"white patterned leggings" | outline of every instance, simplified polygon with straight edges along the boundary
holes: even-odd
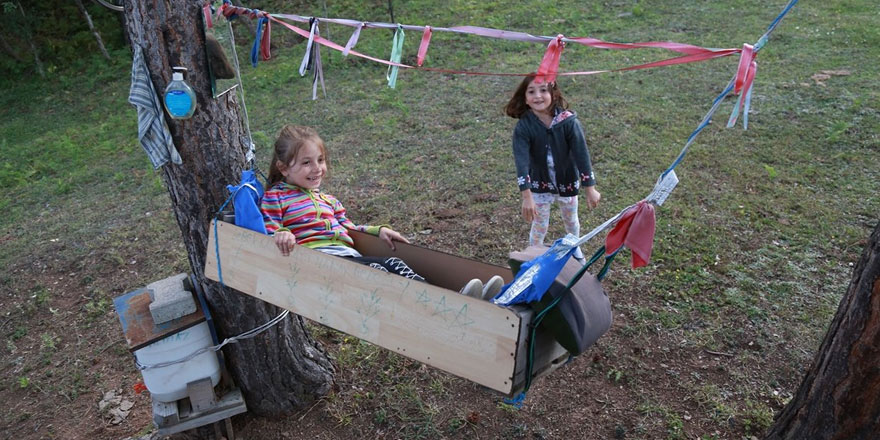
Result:
[[[537,215],[531,224],[531,228],[529,236],[529,246],[542,246],[548,231],[551,207],[554,203],[558,204],[563,222],[565,231],[576,236],[580,236],[580,226],[578,214],[578,201],[577,196],[563,197],[557,194],[547,193],[533,193],[533,199],[536,205],[537,211]],[[577,258],[584,259],[581,249],[577,249],[574,255]]]

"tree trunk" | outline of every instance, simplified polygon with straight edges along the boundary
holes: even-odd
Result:
[[[249,142],[242,128],[235,94],[225,94],[221,99],[213,99],[211,94],[200,14],[201,0],[171,0],[155,1],[125,1],[125,21],[132,45],[142,48],[153,85],[160,94],[171,80],[172,66],[183,66],[189,69],[185,79],[197,94],[198,107],[192,119],[175,121],[166,117],[175,144],[183,160],[183,165],[166,164],[161,171],[189,257],[192,272],[203,287],[221,339],[242,333],[268,321],[279,313],[280,309],[205,279],[204,268],[209,222],[228,196],[225,185],[237,183],[246,164],[245,155]],[[299,316],[292,316],[257,337],[226,346],[226,360],[235,382],[242,390],[250,412],[262,416],[281,414],[306,405],[331,389],[334,369],[319,343],[312,339]]]
[[[89,28],[93,34],[95,38],[100,50],[105,58],[109,60],[110,56],[105,47],[102,40],[100,34],[94,26],[93,22],[89,14],[83,4],[81,0],[74,0],[77,6],[85,18]]]
[[[864,252],[854,271],[853,278],[815,358],[812,365],[795,396],[778,416],[765,439],[810,439],[814,440],[835,439],[843,440],[876,439],[880,436],[880,222],[869,239]]]

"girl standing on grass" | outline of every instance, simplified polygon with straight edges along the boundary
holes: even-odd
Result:
[[[566,109],[567,104],[556,83],[536,80],[534,76],[527,76],[522,81],[505,107],[505,112],[508,116],[519,119],[513,134],[513,150],[518,184],[522,200],[522,214],[525,220],[532,223],[529,238],[529,246],[543,245],[548,229],[551,205],[557,203],[560,208],[565,231],[579,237],[578,199],[579,189],[583,186],[589,208],[597,207],[602,195],[594,188],[596,183],[582,127],[574,113]],[[583,253],[578,249],[573,256],[583,262]]]

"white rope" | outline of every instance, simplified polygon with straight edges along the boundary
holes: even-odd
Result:
[[[255,144],[253,140],[249,123],[249,118],[245,100],[244,90],[241,77],[240,66],[237,53],[235,46],[235,40],[231,23],[229,20],[225,20],[229,30],[232,43],[231,44],[236,75],[238,82],[238,89],[240,93],[242,109],[243,109],[244,119],[249,144],[246,159],[248,166],[253,166],[255,158]]]
[[[194,352],[182,358],[176,360],[147,365],[142,364],[136,360],[135,362],[138,369],[142,371],[148,369],[161,368],[181,363],[187,362],[197,356],[209,351],[215,352],[223,348],[226,344],[235,343],[243,339],[249,339],[266,330],[273,326],[285,318],[290,312],[285,309],[282,313],[266,323],[260,326],[234,337],[227,338],[221,343],[215,346],[205,347]]]

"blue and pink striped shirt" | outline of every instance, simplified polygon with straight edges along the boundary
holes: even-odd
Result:
[[[282,227],[294,234],[297,244],[312,248],[327,246],[340,246],[353,247],[354,243],[347,230],[355,230],[377,235],[381,226],[356,225],[346,217],[346,210],[336,198],[319,190],[309,190],[280,181],[264,193],[260,207],[267,232],[273,234]]]

